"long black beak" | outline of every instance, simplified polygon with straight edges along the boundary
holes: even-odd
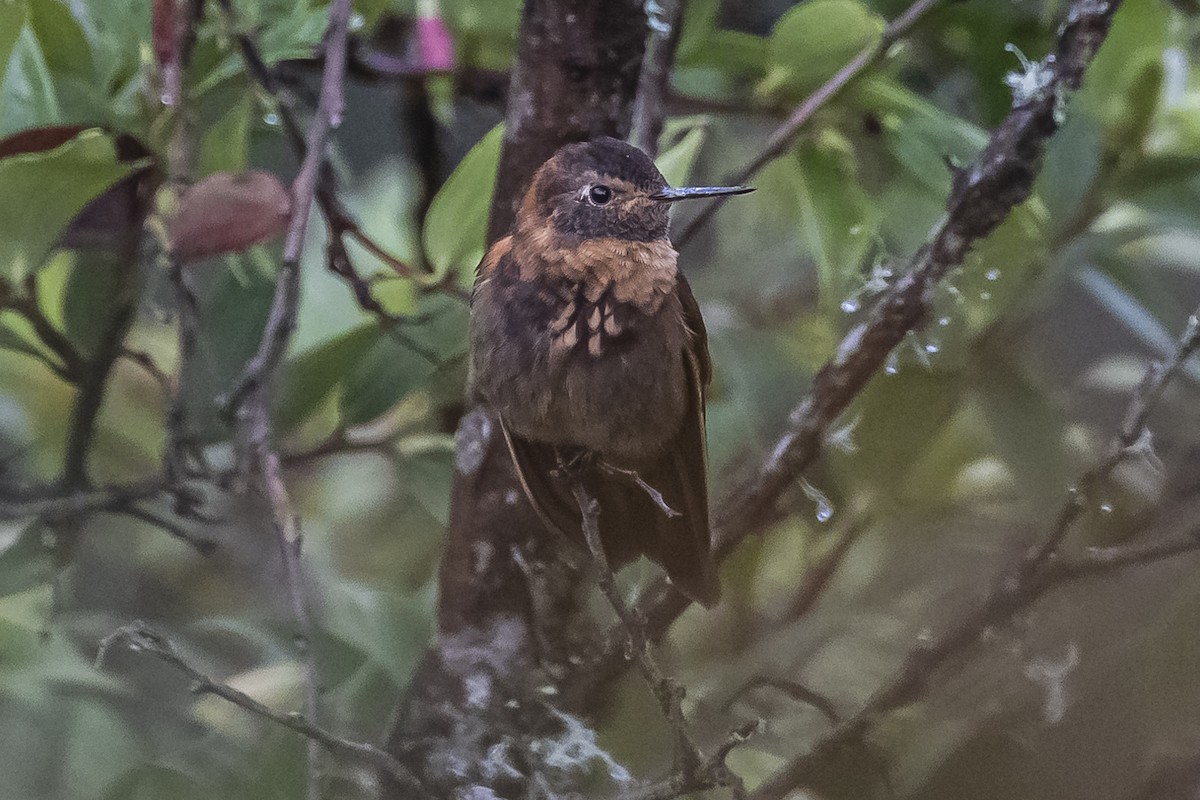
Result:
[[[754,191],[754,187],[734,186],[732,187],[696,187],[666,188],[650,196],[653,200],[664,202],[673,202],[681,200],[745,194]]]

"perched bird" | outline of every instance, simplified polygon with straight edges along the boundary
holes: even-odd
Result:
[[[668,208],[673,201],[748,192],[744,187],[670,188],[648,155],[623,141],[606,137],[562,147],[536,172],[521,202],[511,234],[494,243],[479,266],[471,307],[471,393],[497,413],[525,492],[546,525],[580,541],[581,514],[564,475],[564,464],[600,503],[600,537],[613,568],[645,555],[662,566],[678,589],[708,606],[720,595],[712,555],[706,491],[705,393],[712,374],[705,329],[693,292],[677,267],[677,255],[668,238]]]

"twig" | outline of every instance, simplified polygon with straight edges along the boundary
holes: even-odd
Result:
[[[788,603],[785,617],[793,621],[807,614],[824,592],[833,576],[840,567],[852,545],[856,543],[867,528],[865,520],[859,519],[850,525],[829,550],[813,565],[807,571],[802,582]]]
[[[646,10],[650,32],[640,72],[633,110],[629,141],[652,157],[657,156],[658,144],[666,115],[666,100],[677,47],[682,27],[682,19],[685,0],[648,0]]]
[[[1200,538],[1195,536],[1182,540],[1108,548],[1064,563],[1053,557],[1041,562],[1035,571],[1026,570],[1024,559],[1002,577],[982,602],[932,642],[919,644],[909,652],[898,671],[859,712],[836,725],[806,751],[795,756],[766,779],[750,796],[750,800],[780,800],[803,783],[826,755],[860,740],[878,718],[918,699],[937,671],[953,658],[961,655],[978,640],[984,630],[1004,624],[1053,589],[1080,577],[1127,566],[1148,564],[1184,553],[1200,553]]]
[[[170,486],[165,478],[155,478],[143,482],[86,489],[70,490],[57,486],[17,492],[0,488],[0,520],[14,520],[33,517],[40,517],[53,520],[64,519],[96,511],[120,509],[132,502],[149,499],[166,492]]]
[[[835,724],[841,722],[841,716],[831,701],[823,695],[799,683],[767,675],[758,675],[745,683],[734,692],[724,703],[725,710],[729,710],[736,702],[757,689],[774,689],[784,694],[792,700],[810,706],[816,710],[830,723]]]
[[[730,770],[726,762],[732,750],[760,731],[763,724],[761,720],[754,720],[744,724],[730,734],[711,756],[703,760],[693,775],[686,775],[677,773],[658,783],[627,796],[623,796],[621,800],[669,800],[694,792],[701,792],[716,787],[731,787],[734,798],[744,798],[745,794],[741,778]]]
[[[722,181],[726,185],[742,185],[769,163],[784,153],[801,130],[817,112],[836,96],[851,82],[886,53],[895,42],[907,34],[924,15],[939,4],[940,0],[917,0],[887,25],[877,42],[863,50],[802,102],[785,121],[772,132],[762,150],[745,168],[731,174]],[[676,247],[681,249],[729,198],[716,198],[699,211],[677,236],[672,237]]]
[[[24,279],[24,294],[17,294],[6,280],[0,279],[0,298],[5,299],[0,308],[10,309],[22,316],[30,325],[40,340],[61,362],[61,367],[54,369],[70,382],[77,382],[84,371],[85,361],[66,336],[56,328],[43,312],[39,303],[36,273],[31,273]],[[54,363],[44,359],[49,366]]]
[[[197,536],[171,519],[149,510],[138,506],[129,501],[119,506],[107,509],[112,512],[135,518],[160,529],[182,542],[194,548],[200,555],[209,556],[215,552],[217,546],[215,542],[209,539]]]
[[[1065,503],[1060,510],[1050,534],[1026,556],[1031,567],[1035,567],[1057,550],[1076,522],[1095,499],[1093,495],[1096,489],[1108,481],[1113,471],[1148,435],[1147,423],[1150,413],[1157,404],[1170,381],[1178,374],[1187,360],[1200,346],[1200,306],[1189,317],[1174,352],[1166,363],[1153,363],[1144,375],[1127,408],[1120,429],[1109,442],[1103,459],[1081,477],[1076,487],[1072,488]]]
[[[336,735],[319,726],[301,714],[279,712],[263,704],[246,694],[225,684],[216,681],[196,668],[183,657],[169,640],[155,631],[142,621],[136,621],[106,636],[100,643],[96,659],[97,668],[101,667],[112,647],[122,643],[134,651],[147,653],[169,664],[188,676],[191,682],[190,692],[195,696],[215,695],[255,715],[287,728],[306,737],[340,759],[384,770],[404,786],[419,792],[420,786],[415,777],[399,762],[381,749],[369,743],[350,740]]]
[[[182,262],[172,255],[167,233],[169,219],[157,227],[161,257],[166,263],[166,271],[174,294],[177,325],[178,369],[174,390],[169,396],[166,425],[167,436],[164,460],[167,473],[178,480],[189,473],[189,452],[192,448],[192,436],[188,430],[187,411],[188,388],[198,339],[198,301],[189,286]],[[180,195],[190,180],[195,150],[183,82],[204,8],[204,0],[188,0],[187,22],[176,55],[176,64],[164,66],[163,76],[166,83],[160,96],[174,111],[174,125],[167,151],[166,193],[171,196],[170,213],[176,212]]]
[[[643,491],[668,519],[681,516],[682,515],[668,504],[660,491],[645,481],[637,471],[617,467],[601,459],[596,464],[601,471],[631,483]]]
[[[666,676],[659,667],[650,652],[650,642],[645,630],[645,621],[627,606],[620,595],[600,537],[599,526],[600,505],[598,501],[588,493],[579,477],[568,473],[571,489],[582,515],[581,527],[586,543],[596,567],[598,584],[618,617],[632,657],[652,691],[674,735],[675,754],[673,775],[666,784],[674,789],[674,794],[651,794],[646,797],[674,797],[685,792],[734,785],[736,781],[724,765],[725,756],[736,742],[723,751],[716,763],[704,757],[694,739],[682,710],[682,700],[686,692],[678,682]]]
[[[159,386],[165,397],[171,397],[173,389],[173,383],[171,377],[158,365],[150,354],[144,351],[124,347],[121,353],[122,357],[142,368]]]
[[[302,537],[299,522],[292,508],[282,476],[279,456],[273,445],[271,389],[288,347],[298,314],[300,286],[300,261],[309,214],[318,190],[327,144],[333,128],[340,123],[344,105],[343,90],[351,0],[334,0],[330,3],[325,41],[325,61],[317,109],[305,140],[303,161],[292,188],[293,210],[284,244],[283,257],[268,319],[256,352],[246,364],[225,403],[238,419],[236,436],[243,472],[257,475],[270,509],[277,543],[285,572],[286,589],[305,673],[305,713],[311,720],[318,720],[319,692],[319,673],[312,646],[312,624],[302,565]],[[318,752],[312,744],[308,752],[307,795],[310,800],[319,798]]]

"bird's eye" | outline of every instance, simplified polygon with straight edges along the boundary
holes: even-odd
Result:
[[[598,184],[590,187],[588,194],[589,201],[594,205],[599,206],[603,206],[609,203],[612,198],[613,192],[607,185]]]

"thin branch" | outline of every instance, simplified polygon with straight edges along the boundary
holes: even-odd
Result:
[[[685,0],[648,0],[646,10],[650,32],[642,64],[633,110],[629,141],[652,157],[658,154],[658,141],[665,122],[670,79],[681,31]]]
[[[166,271],[174,296],[177,327],[178,369],[173,392],[169,393],[166,424],[167,434],[164,462],[168,474],[178,479],[189,474],[189,452],[193,447],[191,434],[188,429],[187,412],[188,389],[198,338],[198,300],[187,283],[187,277],[182,262],[172,255],[168,238],[169,220],[162,220],[163,224],[152,227],[159,239],[160,260],[165,262]],[[167,151],[166,191],[172,198],[167,208],[178,209],[179,197],[190,180],[195,154],[195,145],[184,80],[204,10],[204,0],[188,0],[187,21],[182,33],[182,40],[176,51],[176,64],[164,65],[163,76],[165,84],[159,98],[174,112],[173,127]]]
[[[333,128],[340,124],[344,107],[344,85],[351,0],[334,0],[330,3],[325,41],[325,62],[317,108],[304,144],[304,158],[292,188],[293,210],[284,244],[283,257],[268,318],[256,352],[246,364],[225,403],[237,419],[236,439],[243,473],[257,476],[270,509],[276,540],[285,572],[285,585],[304,671],[305,711],[310,720],[318,719],[320,677],[312,645],[312,617],[305,585],[302,560],[302,537],[298,518],[293,511],[282,476],[280,458],[272,443],[273,433],[271,391],[296,326],[300,294],[300,262],[308,220],[326,160],[326,150]],[[319,753],[313,744],[309,749],[307,764],[307,795],[310,800],[319,798]]]
[[[1043,562],[1058,549],[1078,520],[1095,500],[1094,493],[1109,480],[1115,468],[1145,441],[1149,447],[1147,422],[1150,414],[1161,398],[1168,384],[1173,380],[1200,345],[1200,306],[1189,317],[1174,352],[1165,363],[1153,363],[1146,372],[1134,393],[1124,415],[1120,429],[1108,444],[1103,459],[1081,477],[1076,487],[1072,488],[1065,503],[1060,510],[1050,534],[1026,556],[1031,568]]]
[[[384,770],[403,785],[416,792],[421,788],[415,777],[401,764],[384,751],[369,743],[350,740],[336,735],[317,725],[301,714],[276,711],[237,689],[216,681],[196,668],[183,657],[169,640],[141,621],[136,621],[106,636],[100,643],[96,659],[97,668],[102,666],[111,648],[120,644],[134,651],[147,653],[172,666],[189,677],[191,684],[190,692],[195,696],[212,695],[221,698],[257,716],[296,732],[322,747],[341,760]]]
[[[16,294],[7,282],[0,279],[0,296],[5,298],[4,306],[14,311],[27,321],[43,344],[61,361],[61,372],[69,382],[77,382],[85,367],[85,360],[65,335],[57,329],[45,315],[40,307],[36,273],[31,273],[24,279],[24,294]]]
[[[742,744],[762,729],[762,720],[754,720],[744,724],[730,734],[726,739],[709,757],[704,759],[693,775],[675,774],[638,792],[622,796],[622,800],[669,800],[695,792],[702,792],[718,786],[731,788],[734,797],[739,799],[745,796],[744,787],[740,778],[728,768],[726,761],[733,749]]]
[[[0,487],[0,519],[5,521],[36,517],[53,520],[70,518],[91,512],[122,509],[132,502],[150,499],[169,491],[169,482],[163,478],[155,478],[143,482],[86,489],[69,490],[58,487],[40,487],[34,490],[17,491]]]
[[[823,695],[799,683],[768,675],[758,675],[746,682],[729,696],[724,705],[726,710],[730,710],[735,703],[754,691],[761,689],[773,689],[782,693],[794,701],[810,706],[819,712],[831,725],[841,722],[841,716],[831,701]]]
[[[888,24],[877,42],[862,51],[801,103],[786,120],[773,131],[761,151],[747,166],[723,179],[724,185],[742,185],[769,163],[786,152],[803,127],[814,115],[868,68],[885,55],[894,43],[905,36],[925,14],[938,5],[941,0],[917,0]],[[673,240],[677,248],[682,249],[723,204],[729,198],[716,198],[705,206]]]
[[[140,350],[124,347],[120,356],[140,367],[144,371],[158,384],[165,397],[171,397],[174,388],[172,378],[160,367],[149,353]]]
[[[618,617],[630,654],[650,687],[673,733],[675,741],[675,760],[673,774],[663,785],[663,793],[645,794],[645,798],[672,798],[691,791],[699,791],[721,786],[741,786],[725,765],[725,758],[731,748],[747,737],[749,731],[727,747],[717,751],[716,760],[705,758],[696,743],[682,710],[682,700],[686,692],[678,682],[664,674],[651,654],[651,643],[646,634],[645,620],[629,609],[621,597],[605,553],[599,530],[600,503],[589,494],[578,476],[570,476],[571,489],[582,515],[581,527],[589,551],[597,569],[598,584]]]
[[[139,520],[164,531],[173,537],[195,549],[201,555],[210,557],[216,550],[217,544],[210,539],[197,536],[171,518],[138,506],[131,502],[127,502],[114,508],[104,509],[113,513],[125,515]]]
[[[638,472],[634,470],[617,467],[601,459],[595,464],[601,471],[625,481],[642,490],[668,519],[679,517],[681,513],[670,507],[660,491],[645,481]]]
[[[1200,553],[1200,537],[1193,536],[1183,540],[1109,548],[1063,563],[1052,557],[1040,562],[1035,570],[1027,570],[1023,559],[999,579],[984,600],[931,642],[919,644],[910,651],[893,677],[877,691],[863,708],[831,729],[806,751],[793,757],[752,792],[749,800],[779,800],[804,783],[827,755],[843,747],[859,742],[880,717],[919,699],[939,669],[955,658],[962,656],[980,637],[985,630],[1004,625],[1051,590],[1081,577],[1124,567],[1147,564],[1186,553]]]

